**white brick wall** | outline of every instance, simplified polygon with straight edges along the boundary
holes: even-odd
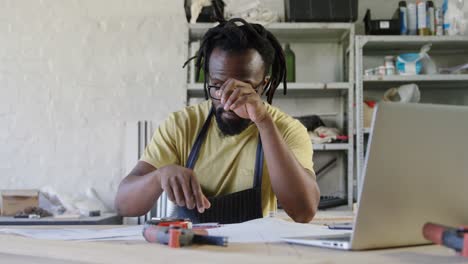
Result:
[[[185,103],[185,71],[181,66],[187,56],[187,28],[182,0],[18,0],[0,0],[0,188],[39,188],[48,184],[61,192],[72,194],[88,187],[94,187],[108,204],[112,205],[117,186],[124,174],[124,144],[126,123],[144,119],[161,121],[171,112],[181,108]]]

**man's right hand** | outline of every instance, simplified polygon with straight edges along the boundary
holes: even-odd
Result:
[[[211,204],[202,192],[201,188],[194,174],[193,170],[177,165],[170,165],[159,168],[156,173],[159,175],[161,187],[167,194],[169,200],[180,206],[185,206],[189,209],[198,208],[198,212],[202,213],[211,206]]]

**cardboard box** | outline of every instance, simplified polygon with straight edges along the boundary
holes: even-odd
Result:
[[[2,203],[1,210],[1,215],[6,216],[13,216],[19,211],[21,211],[28,207],[33,206],[39,206],[38,196],[39,197],[39,190],[1,190]]]

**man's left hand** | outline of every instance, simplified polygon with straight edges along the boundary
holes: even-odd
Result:
[[[262,121],[267,117],[267,113],[266,108],[260,96],[253,88],[251,84],[247,83],[231,78],[226,81],[218,92],[220,97],[221,103],[226,111],[231,110],[240,117],[245,119],[249,119],[256,124]]]

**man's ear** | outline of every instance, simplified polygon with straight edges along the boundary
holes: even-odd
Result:
[[[265,88],[267,84],[270,80],[270,76],[268,75],[266,76],[265,76],[263,81],[262,90],[260,94],[262,94],[263,96],[265,89]]]

